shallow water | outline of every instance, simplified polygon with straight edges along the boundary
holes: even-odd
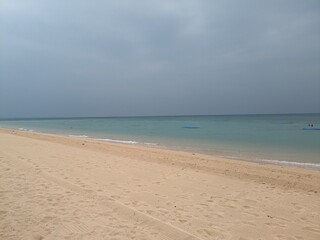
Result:
[[[39,119],[0,121],[0,126],[9,127],[67,135],[71,135],[75,137],[90,137],[106,141],[121,142],[132,144],[142,144],[166,147],[188,151],[192,151],[231,158],[278,163],[282,163],[312,166],[320,166],[320,131],[306,131],[302,129],[312,123],[316,127],[320,128],[320,114],[293,114],[289,115],[237,115],[215,116],[182,116],[160,117],[135,117],[103,118]]]

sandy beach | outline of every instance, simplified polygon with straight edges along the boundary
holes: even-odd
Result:
[[[205,155],[131,145],[107,143],[86,139],[79,139],[55,135],[0,129],[0,239],[156,239],[198,239],[232,239],[237,240],[260,239],[294,240],[309,239],[320,239],[320,170],[306,169],[221,159]]]

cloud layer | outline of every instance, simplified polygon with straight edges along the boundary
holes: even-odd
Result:
[[[279,1],[210,1],[172,0],[156,1],[141,0],[107,1],[19,1],[5,0],[0,3],[0,49],[0,117],[44,117],[142,115],[263,113],[320,112],[320,1],[283,0]]]

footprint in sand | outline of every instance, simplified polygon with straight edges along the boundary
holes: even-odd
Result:
[[[61,226],[62,230],[66,232],[77,233],[87,233],[92,231],[93,230],[88,227],[88,226],[84,224],[79,222],[80,223],[65,223]]]
[[[32,239],[35,240],[41,240],[45,238],[41,235],[37,234],[36,234],[32,236]]]
[[[256,226],[256,224],[254,222],[246,221],[241,222],[246,225],[252,226]]]
[[[310,231],[317,234],[320,234],[320,229],[315,228],[313,227],[307,226],[302,228],[305,230]]]
[[[271,227],[277,227],[284,228],[287,226],[276,223],[273,223],[267,222],[269,223],[264,223],[267,225]]]
[[[275,239],[278,240],[295,240],[298,238],[291,236],[277,235]]]
[[[179,218],[179,222],[184,223],[188,222],[186,221],[188,220],[180,219]]]

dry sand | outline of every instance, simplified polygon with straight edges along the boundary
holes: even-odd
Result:
[[[317,170],[268,165],[221,159],[203,155],[120,144],[104,143],[91,140],[77,139],[59,136],[1,129],[0,137],[0,239],[174,239],[234,239],[238,240],[255,239],[288,239],[292,240],[309,239],[320,239],[320,171]]]

